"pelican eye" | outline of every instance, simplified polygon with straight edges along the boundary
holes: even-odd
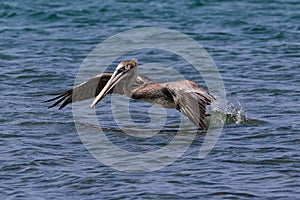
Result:
[[[125,67],[121,67],[123,68],[118,69],[118,73],[123,73],[125,71]]]
[[[128,65],[128,67],[131,69],[135,67],[131,64]]]

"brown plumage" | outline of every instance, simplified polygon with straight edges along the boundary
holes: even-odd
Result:
[[[206,126],[204,121],[206,114],[206,106],[210,104],[214,99],[207,91],[194,82],[188,80],[184,80],[175,82],[159,83],[151,81],[149,78],[143,76],[137,75],[137,60],[132,60],[122,61],[117,67],[114,73],[103,73],[98,75],[79,85],[72,89],[68,90],[54,98],[46,101],[47,102],[56,100],[57,101],[48,108],[53,107],[63,102],[59,108],[60,109],[73,102],[92,98],[96,97],[90,107],[94,107],[105,95],[111,93],[124,94],[131,98],[145,101],[166,108],[175,108],[185,115],[199,128],[206,131]]]

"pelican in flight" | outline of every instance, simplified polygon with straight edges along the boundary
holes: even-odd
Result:
[[[123,95],[124,94],[131,98],[148,102],[152,104],[167,108],[175,108],[185,115],[201,130],[206,130],[206,125],[204,120],[207,115],[206,112],[206,106],[211,104],[214,99],[208,92],[196,83],[189,80],[185,80],[173,82],[161,83],[151,81],[150,79],[144,76],[138,75],[137,67],[138,63],[136,59],[120,62],[113,73],[102,73],[75,87],[62,93],[54,98],[53,98],[44,102],[50,102],[55,100],[57,101],[48,108],[56,106],[62,102],[59,108],[60,109],[73,102],[80,101],[96,97],[90,106],[92,108],[103,98],[108,94],[114,93]]]

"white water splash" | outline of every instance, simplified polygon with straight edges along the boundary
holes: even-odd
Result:
[[[212,103],[212,105],[209,112],[217,114],[216,116],[220,115],[221,116],[226,115],[226,118],[225,118],[220,117],[220,120],[224,120],[225,119],[225,123],[230,123],[241,124],[246,123],[246,115],[245,113],[242,105],[241,102],[236,99],[230,99],[226,102],[222,102],[218,101]],[[224,109],[224,103],[226,108],[226,111],[219,109],[223,107]]]

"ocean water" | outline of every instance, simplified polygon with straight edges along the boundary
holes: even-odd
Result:
[[[1,107],[0,124],[0,199],[190,199],[245,199],[249,198],[266,199],[300,199],[300,144],[300,123],[299,119],[300,107],[300,3],[296,0],[258,1],[254,0],[240,1],[170,1],[166,2],[156,1],[47,1],[0,1],[0,103]],[[107,38],[124,31],[142,27],[163,27],[183,33],[194,39],[204,47],[216,63],[224,81],[228,103],[227,121],[213,150],[203,159],[198,158],[199,149],[205,138],[205,134],[186,134],[194,137],[194,141],[182,156],[164,168],[146,173],[130,173],[116,170],[100,162],[87,150],[76,129],[73,118],[71,106],[59,111],[55,109],[47,109],[48,104],[42,102],[52,97],[54,93],[61,92],[72,87],[81,64],[92,49]],[[175,137],[180,117],[178,112],[169,111],[167,125],[159,134],[149,138],[143,138],[122,133],[112,118],[109,96],[97,108],[97,118],[105,128],[106,135],[122,149],[138,152],[147,152],[162,148]],[[176,56],[149,50],[130,53],[142,63],[155,62],[168,66],[185,67],[185,63]],[[130,106],[135,124],[146,124],[150,121],[149,112],[159,112],[144,102],[132,101]],[[203,85],[202,78],[193,74],[189,67],[182,73],[185,77]],[[79,126],[88,133],[98,129],[83,121]],[[157,71],[148,71],[147,75],[151,78],[151,73],[161,73]],[[103,150],[108,156],[112,152]]]

